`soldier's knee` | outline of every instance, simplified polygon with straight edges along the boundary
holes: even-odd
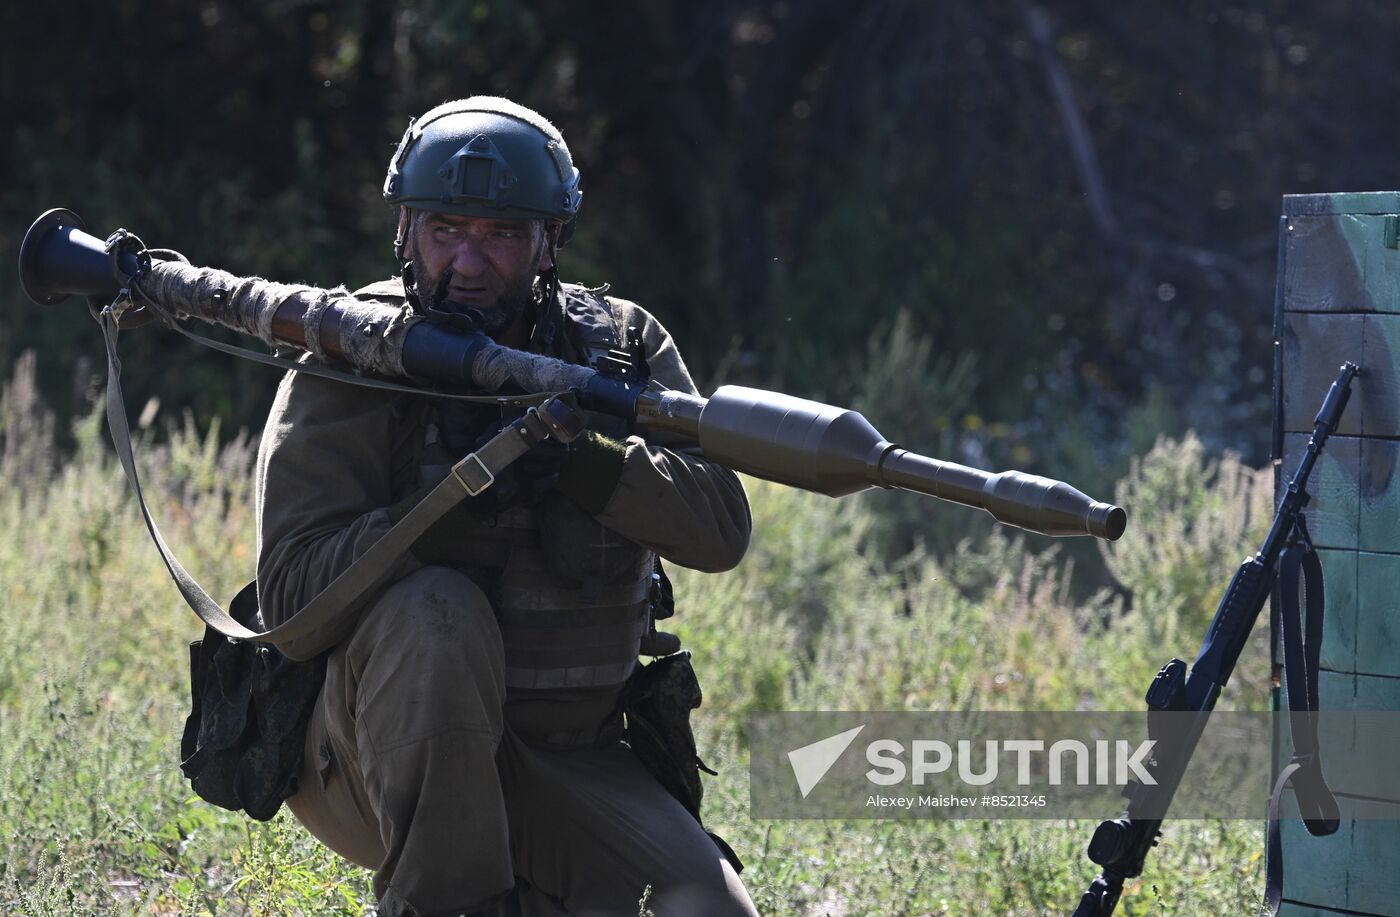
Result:
[[[504,666],[500,632],[491,605],[479,587],[467,575],[447,567],[427,565],[393,584],[383,593],[357,631],[355,639],[366,651],[397,656],[418,670],[444,668],[486,675],[499,671]]]

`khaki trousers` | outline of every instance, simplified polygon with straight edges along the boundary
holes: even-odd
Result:
[[[425,567],[392,585],[366,612],[352,637],[331,653],[322,694],[310,724],[299,792],[287,801],[294,814],[322,842],[351,861],[373,870],[381,917],[483,913],[497,915],[636,915],[645,889],[651,887],[648,905],[657,917],[757,915],[737,875],[693,818],[649,775],[625,745],[556,747],[530,742],[504,721],[504,664],[500,632],[488,600],[466,576],[447,567]]]

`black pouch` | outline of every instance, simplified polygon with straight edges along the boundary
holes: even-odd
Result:
[[[703,794],[700,772],[716,775],[699,757],[690,721],[690,712],[700,706],[703,696],[687,651],[680,651],[638,667],[626,686],[623,703],[628,744],[650,774],[703,825],[700,813]],[[730,846],[716,834],[707,832],[738,873],[744,866]]]
[[[181,768],[197,795],[210,803],[264,821],[274,817],[284,799],[296,792],[307,726],[324,679],[325,656],[305,662],[292,661],[271,646],[229,639],[207,627],[203,639],[190,644],[192,711],[186,721],[181,743]],[[231,603],[229,613],[243,625],[261,630],[254,584],[248,584]]]

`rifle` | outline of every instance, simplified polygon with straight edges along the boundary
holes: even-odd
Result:
[[[1280,556],[1291,543],[1302,551],[1312,551],[1302,514],[1308,501],[1307,482],[1320,453],[1343,415],[1359,366],[1344,362],[1319,411],[1304,455],[1280,501],[1270,530],[1260,550],[1241,564],[1222,599],[1188,676],[1186,662],[1175,657],[1158,671],[1146,694],[1149,735],[1156,737],[1155,757],[1148,767],[1156,785],[1132,781],[1123,793],[1130,800],[1122,817],[1100,823],[1087,848],[1087,857],[1102,869],[1081,899],[1073,917],[1110,917],[1122,893],[1124,881],[1142,874],[1148,852],[1159,842],[1161,818],[1171,803],[1199,739],[1279,574]],[[1335,801],[1326,793],[1331,809],[1309,823],[1309,830],[1321,834],[1336,830]],[[1297,713],[1295,679],[1311,680],[1311,701],[1315,707],[1315,663],[1309,676],[1288,665],[1290,702]],[[1295,763],[1306,759],[1312,789],[1322,788],[1320,764],[1313,748],[1307,755],[1295,755]],[[1294,767],[1280,775],[1271,806],[1271,847],[1276,847],[1277,798]],[[1162,738],[1167,729],[1163,713],[1188,714],[1186,727],[1172,727],[1169,742]],[[1277,898],[1273,873],[1278,856],[1275,848],[1270,861],[1270,898]],[[1321,600],[1320,590],[1308,589],[1309,605]],[[1321,630],[1319,614],[1311,649],[1315,653]],[[1306,742],[1294,734],[1299,750]]]

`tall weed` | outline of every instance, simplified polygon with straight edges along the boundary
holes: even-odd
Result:
[[[679,612],[671,624],[693,652],[708,694],[696,721],[704,756],[722,774],[708,784],[707,821],[748,860],[745,880],[763,912],[813,914],[1052,914],[1074,902],[1093,872],[1081,852],[1092,825],[1079,822],[760,822],[747,814],[747,718],[752,712],[783,709],[1137,709],[1145,682],[1167,654],[1190,652],[1225,578],[1220,559],[1244,556],[1267,510],[1264,479],[1229,459],[1212,459],[1192,440],[1160,443],[1140,459],[1118,493],[1137,525],[1105,558],[1122,588],[1075,599],[1072,566],[1042,540],[990,529],[962,534],[944,551],[925,544],[893,557],[877,537],[879,511],[863,496],[837,501],[757,481],[748,482],[756,529],[751,554],[736,571],[720,576],[675,570]],[[59,463],[52,450],[53,423],[19,376],[7,387],[0,418],[0,513],[13,535],[0,540],[0,912],[23,914],[362,914],[369,903],[368,875],[325,850],[285,814],[265,826],[196,801],[177,773],[178,737],[187,706],[185,643],[200,634],[152,549],[95,414],[74,425],[74,453]],[[243,435],[226,444],[186,419],[158,444],[145,433],[141,461],[149,497],[165,534],[213,594],[227,597],[253,572],[252,441]],[[1255,823],[1171,824],[1147,881],[1131,885],[1119,911],[1127,915],[1245,912],[1258,900],[1260,829]],[[1262,682],[1250,675],[1236,702],[1262,701]]]

